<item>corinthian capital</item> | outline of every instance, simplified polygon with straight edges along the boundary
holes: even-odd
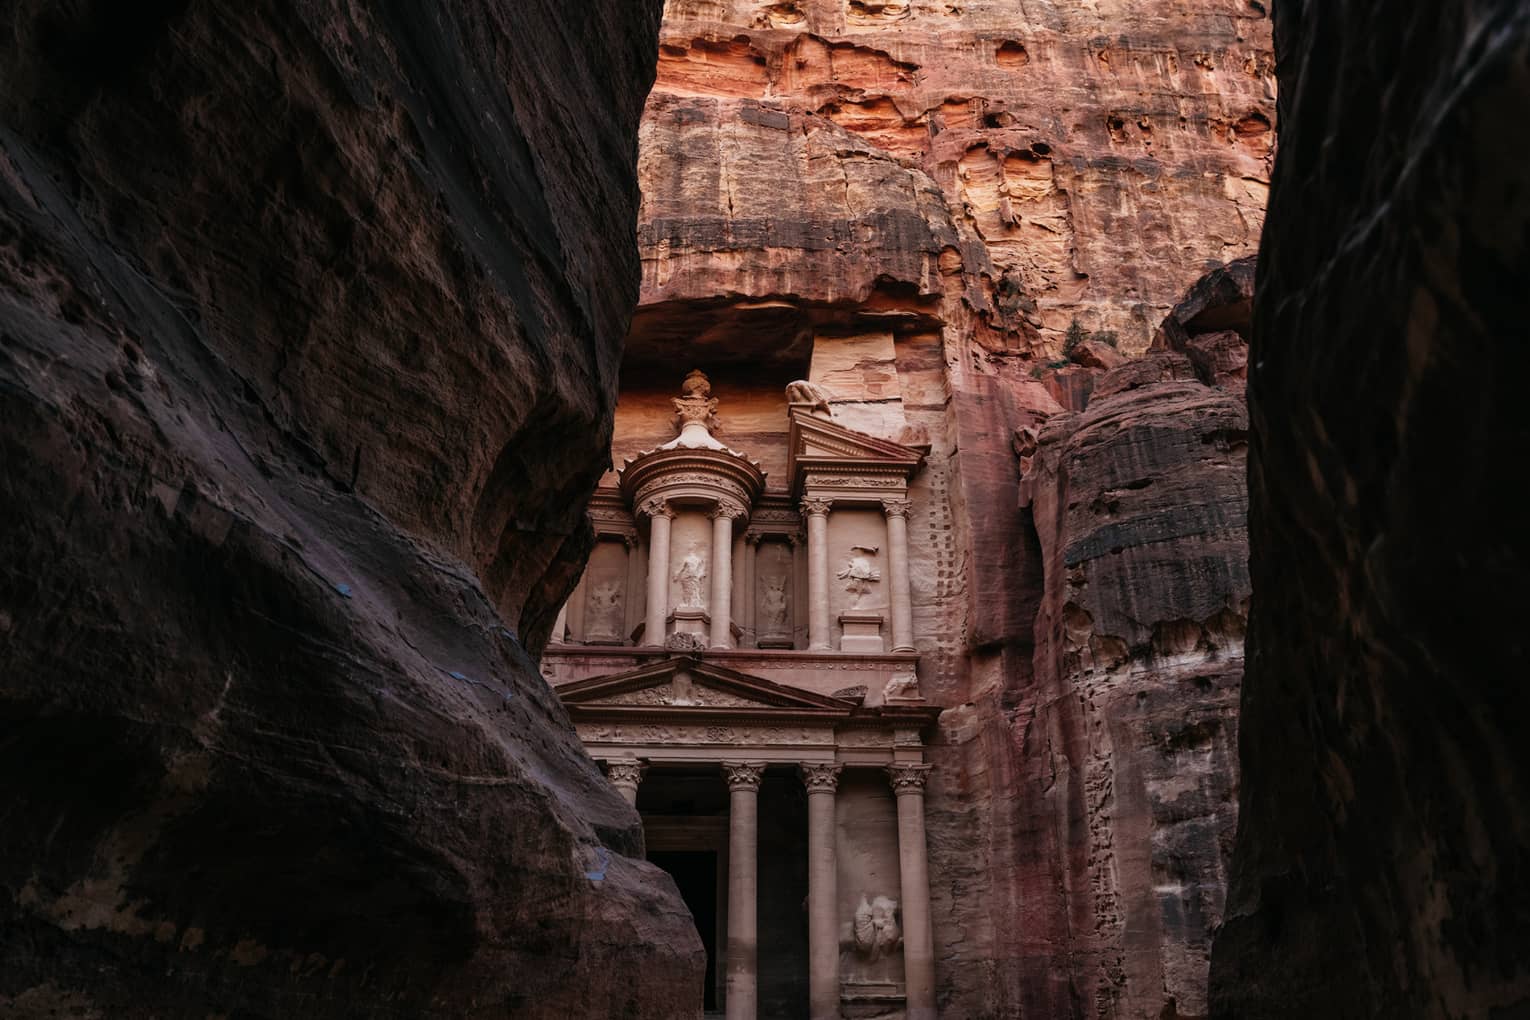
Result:
[[[911,763],[909,764],[894,764],[886,767],[894,792],[898,794],[911,793],[923,795],[927,778],[932,766],[924,763]]]
[[[766,766],[764,762],[725,762],[721,763],[729,789],[738,790],[758,791]]]
[[[804,784],[808,792],[835,792],[842,767],[839,763],[801,763],[800,769]]]
[[[736,503],[726,500],[719,500],[715,507],[707,515],[714,520],[725,517],[731,520],[736,520],[744,516],[745,512],[743,508]]]
[[[803,498],[801,505],[802,513],[806,516],[824,516],[829,513],[832,505],[832,500],[827,498],[813,497]]]
[[[653,498],[643,502],[640,507],[640,512],[646,515],[651,519],[661,516],[672,520],[675,516],[675,512],[664,499]]]
[[[630,759],[609,762],[607,766],[608,779],[615,787],[638,790],[647,767],[645,762]]]
[[[911,508],[911,500],[904,498],[888,498],[881,501],[886,517],[902,517],[906,518]]]

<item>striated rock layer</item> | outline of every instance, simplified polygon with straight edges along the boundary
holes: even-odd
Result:
[[[1184,288],[1211,266],[1250,253],[1258,239],[1273,144],[1273,61],[1263,5],[1234,0],[1175,3],[970,0],[948,2],[669,0],[663,25],[658,80],[642,132],[644,203],[641,213],[645,307],[692,297],[793,295],[804,301],[867,300],[888,289],[940,296],[960,277],[959,295],[986,331],[985,349],[1058,348],[1070,324],[1117,334],[1125,349],[1140,351]],[[638,318],[638,338],[657,308]]]
[[[698,1011],[701,949],[671,881],[642,861],[638,818],[595,771],[532,663],[590,545],[581,507],[606,460],[620,342],[637,292],[635,130],[655,58],[658,3],[539,4],[343,5],[317,0],[284,5],[13,4],[0,31],[0,629],[0,1008],[8,1016],[688,1016]]]
[[[1530,707],[1525,626],[1530,546],[1513,476],[1530,458],[1522,385],[1530,369],[1522,295],[1530,272],[1530,185],[1522,140],[1502,124],[1530,106],[1530,11],[1521,3],[1369,4],[1283,0],[1276,8],[1284,133],[1260,264],[1249,383],[1251,568],[1256,588],[1242,710],[1243,800],[1225,926],[1216,939],[1212,976],[1213,1015],[1241,1020],[1280,1017],[1510,1017],[1530,1014],[1530,769],[1522,732]]]

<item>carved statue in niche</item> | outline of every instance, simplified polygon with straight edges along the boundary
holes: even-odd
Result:
[[[854,596],[853,608],[860,608],[863,597],[870,592],[870,585],[881,580],[881,572],[874,567],[872,559],[878,552],[878,547],[852,546],[851,555],[837,575],[838,579],[845,580],[845,591]]]
[[[593,577],[586,612],[586,636],[588,640],[619,639],[624,628],[623,597],[623,584],[619,576]]]
[[[788,619],[788,607],[786,591],[787,579],[784,575],[768,575],[763,578],[764,589],[761,604],[765,635],[783,634],[789,632]]]
[[[898,922],[898,902],[886,896],[878,896],[871,900],[863,893],[853,918],[853,934],[856,952],[871,962],[892,954],[901,942],[901,932]]]
[[[789,383],[786,389],[786,397],[789,404],[808,404],[811,413],[817,416],[821,410],[823,417],[832,417],[832,411],[829,404],[832,396],[824,387],[806,380],[799,380]]]
[[[680,588],[680,608],[704,608],[704,592],[707,575],[706,559],[698,546],[693,546],[672,576]]]

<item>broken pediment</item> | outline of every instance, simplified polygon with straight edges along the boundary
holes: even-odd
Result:
[[[789,436],[789,474],[795,493],[801,493],[806,474],[839,471],[879,474],[908,480],[922,464],[924,456],[919,449],[876,437],[845,427],[825,418],[794,411],[791,417]]]

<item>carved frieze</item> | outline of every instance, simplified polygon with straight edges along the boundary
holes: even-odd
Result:
[[[662,724],[644,723],[580,722],[575,726],[580,739],[586,743],[602,745],[691,746],[743,747],[752,746],[833,746],[834,739],[828,728],[761,725],[735,726],[723,724],[687,723]]]

